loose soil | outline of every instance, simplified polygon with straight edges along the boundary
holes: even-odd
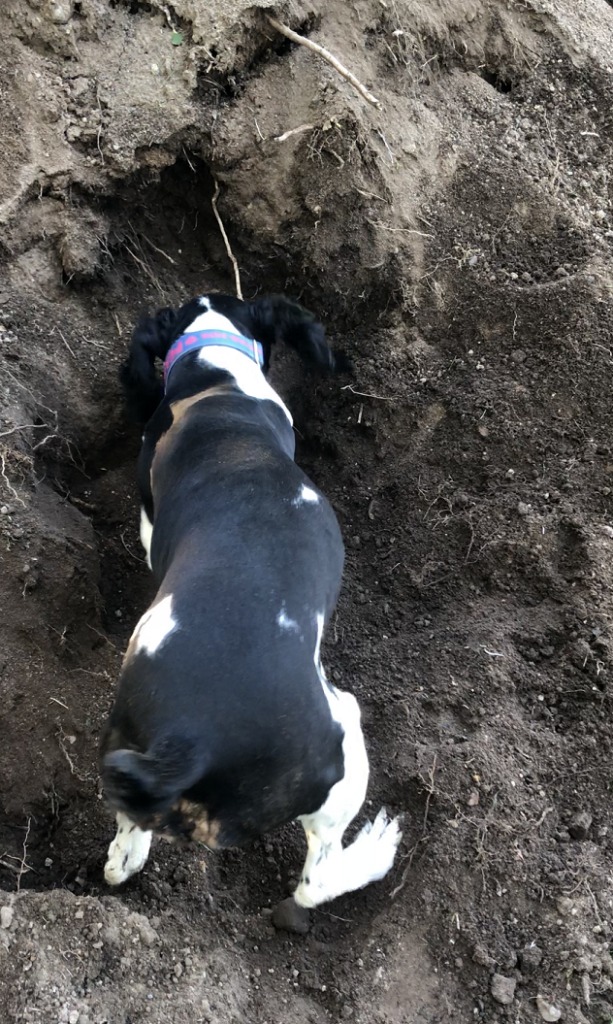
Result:
[[[70,1024],[277,1024],[352,1020],[359,1024],[432,1024],[449,1020],[609,1024],[613,1018],[611,744],[613,630],[613,443],[610,408],[613,377],[613,10],[609,0],[329,0],[291,0],[274,13],[337,54],[381,100],[382,111],[371,107],[319,57],[273,33],[258,0],[4,0],[0,10],[0,720],[0,1001],[2,1020]],[[113,831],[96,776],[97,743],[126,641],[153,592],[138,540],[134,471],[139,435],[123,416],[116,373],[137,314],[214,289],[233,290],[233,275],[210,205],[216,179],[222,214],[247,294],[280,291],[296,296],[324,321],[332,342],[352,352],[356,372],[345,384],[308,376],[289,353],[278,352],[272,378],[295,414],[298,461],[329,496],[341,521],[348,552],[344,589],[324,654],[332,678],[361,701],[372,767],[368,807],[404,814],[404,839],[394,871],[382,882],[318,910],[305,937],[274,931],[270,910],[295,884],[305,850],[299,828],[289,827],[248,849],[221,853],[155,845],[146,869],[117,894],[104,885],[101,866]]]

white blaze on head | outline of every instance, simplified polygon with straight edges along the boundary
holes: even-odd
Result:
[[[267,400],[274,402],[282,409],[292,426],[292,416],[280,397],[267,381],[258,362],[245,353],[223,345],[211,345],[201,349],[197,357],[200,362],[225,370],[233,376],[237,386],[244,394],[261,401]],[[200,297],[199,304],[203,310],[186,329],[184,333],[211,330],[224,331],[233,334],[240,334],[241,330],[227,317],[212,309],[210,300],[206,297]]]
[[[149,609],[141,618],[131,638],[135,645],[135,654],[143,650],[151,656],[157,652],[170,634],[175,630],[178,624],[172,615],[172,595],[167,595],[158,603]]]
[[[297,497],[293,500],[292,504],[297,506],[303,503],[319,503],[319,496],[315,490],[305,484],[303,484]]]

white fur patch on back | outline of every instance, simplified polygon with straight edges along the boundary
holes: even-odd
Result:
[[[158,651],[167,638],[176,628],[178,624],[172,615],[172,594],[165,597],[158,603],[150,608],[139,621],[131,639],[135,646],[135,654],[143,650],[151,656]]]
[[[293,499],[292,504],[295,506],[305,503],[318,503],[320,499],[319,496],[315,490],[305,484],[302,484],[300,491],[297,497]]]
[[[282,607],[277,617],[277,623],[283,630],[295,632],[299,632],[299,626],[296,621],[288,616],[285,610],[285,603],[283,603]]]
[[[199,361],[225,370],[233,376],[239,389],[245,394],[256,399],[274,401],[284,412],[292,426],[293,422],[291,414],[282,400],[267,381],[259,364],[248,355],[222,345],[212,345],[200,350],[198,356]],[[185,333],[207,330],[221,330],[235,334],[241,332],[229,319],[211,309],[209,300],[205,296],[199,300],[201,305],[208,303],[208,309],[200,315],[186,328]]]
[[[153,530],[153,526],[148,517],[144,507],[141,507],[140,533],[140,537],[142,545],[145,550],[147,563],[150,569],[152,568],[151,559],[151,547]]]

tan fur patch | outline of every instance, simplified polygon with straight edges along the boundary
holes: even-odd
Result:
[[[152,490],[154,494],[154,469],[156,460],[163,457],[172,439],[173,432],[185,417],[191,407],[205,399],[220,394],[229,394],[233,387],[228,384],[220,384],[181,400],[170,404],[170,408],[173,422],[167,431],[162,434],[157,443],[150,470],[150,481]]]
[[[215,849],[220,828],[219,821],[209,819],[207,811],[202,805],[181,798],[179,805],[179,810],[189,824],[194,824],[192,839],[203,843],[212,849]]]
[[[231,390],[231,386],[227,384],[221,384],[181,400],[170,405],[173,418],[173,426],[177,425],[191,406],[200,401],[218,394],[228,394]]]

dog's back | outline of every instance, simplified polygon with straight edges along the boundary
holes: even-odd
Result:
[[[152,464],[155,523],[151,560],[161,587],[144,626],[135,634],[124,662],[104,752],[103,780],[109,800],[141,825],[188,832],[191,820],[179,817],[176,809],[181,797],[204,808],[218,845],[234,845],[321,806],[330,787],[342,776],[342,730],[331,717],[314,653],[317,643],[319,614],[327,618],[336,603],[342,573],[343,547],[337,521],[328,503],[284,450],[288,441],[277,411],[249,397],[216,393],[193,403],[165,433]]]

